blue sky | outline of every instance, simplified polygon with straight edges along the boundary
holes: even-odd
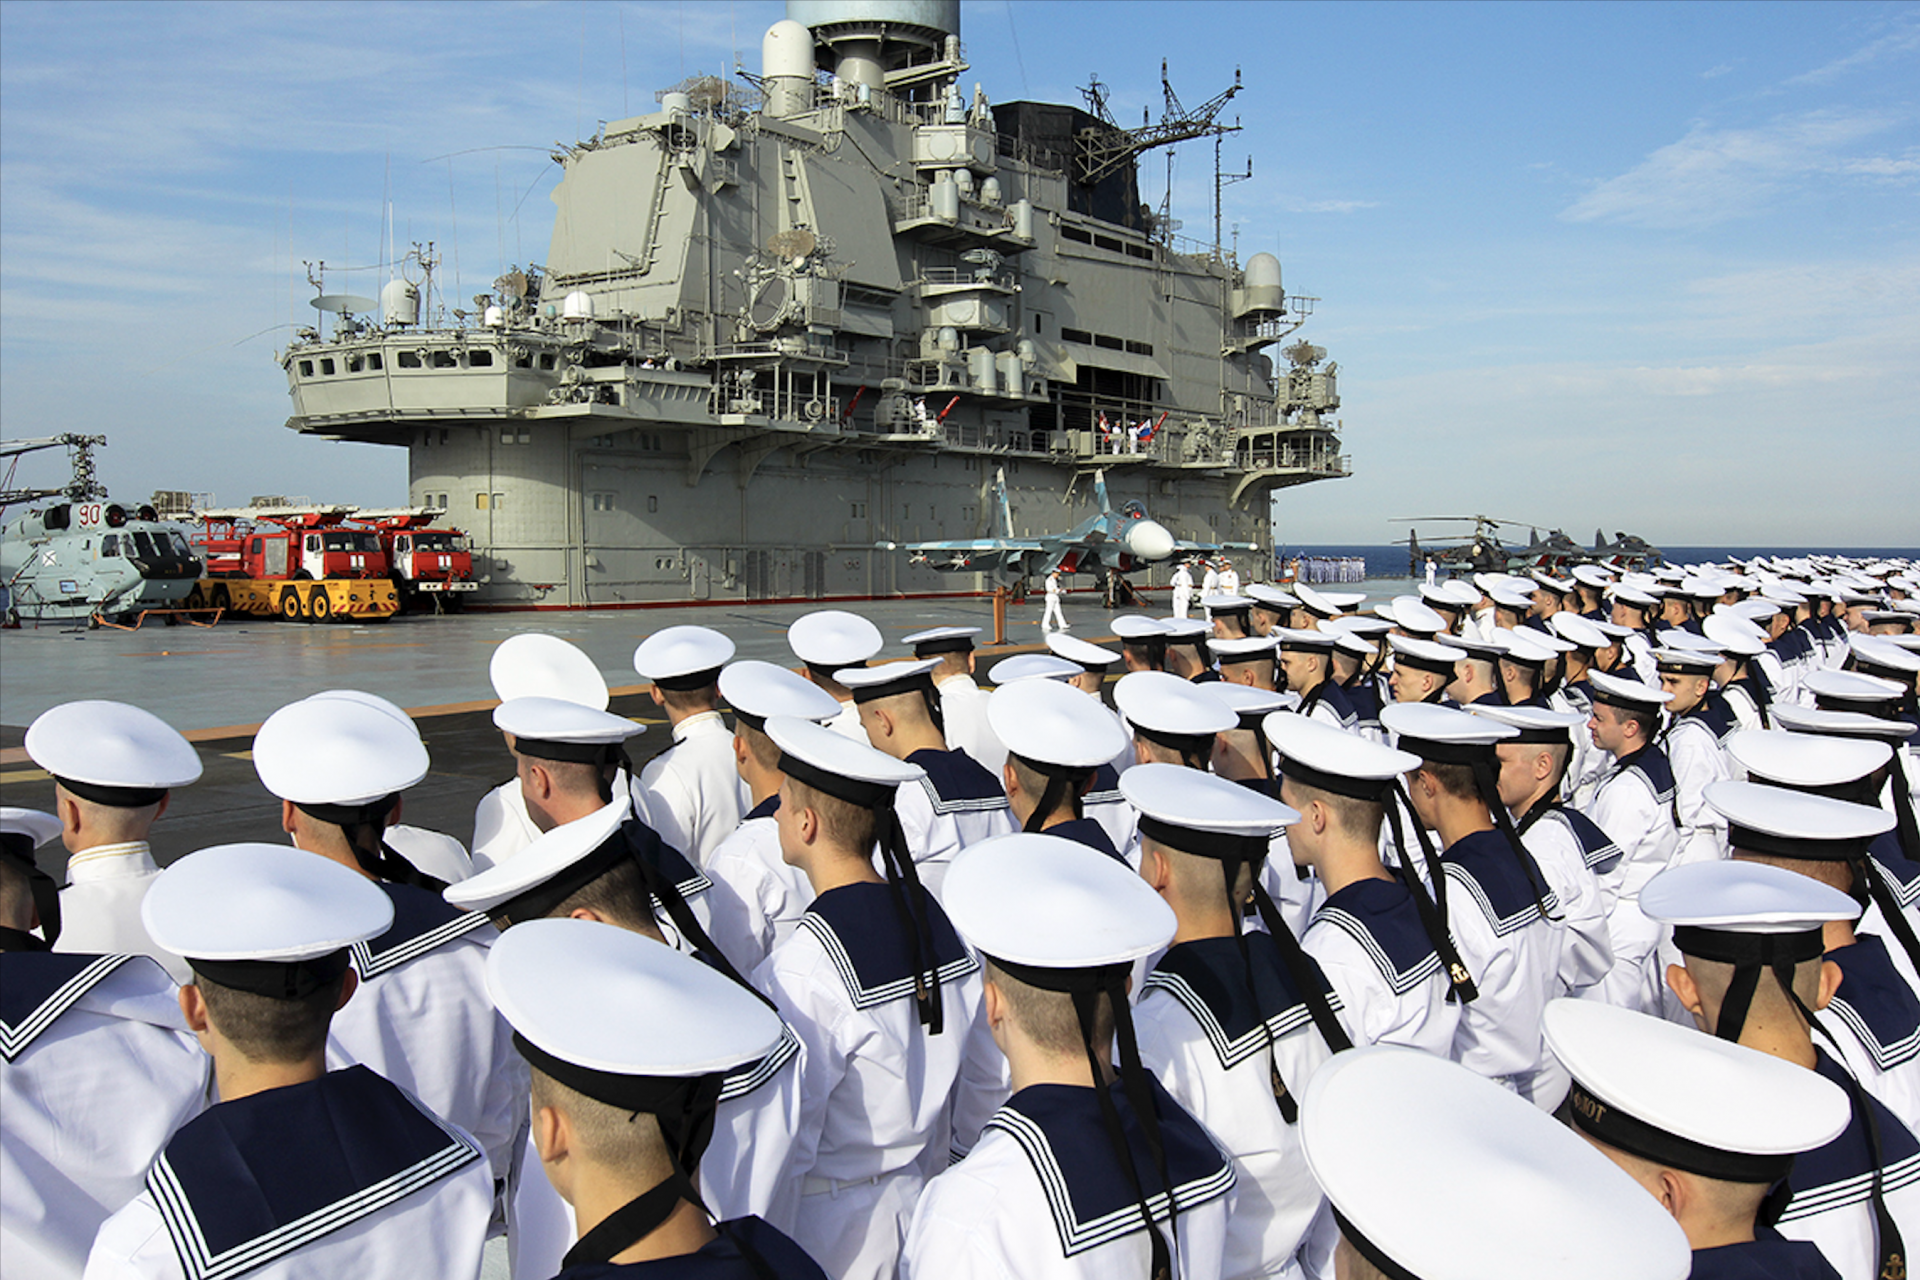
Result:
[[[1305,333],[1338,360],[1353,478],[1283,493],[1276,511],[1285,542],[1378,542],[1405,532],[1397,517],[1479,511],[1587,535],[1602,524],[1669,544],[1920,545],[1920,4],[1251,4],[968,0],[962,27],[972,73],[993,98],[1067,101],[1097,71],[1124,122],[1159,104],[1159,59],[1189,105],[1245,74],[1225,163],[1255,167],[1225,198],[1241,251],[1278,253],[1289,291],[1322,299]],[[694,72],[758,66],[760,34],[784,12],[778,3],[53,4],[0,3],[0,422],[7,437],[104,430],[103,475],[123,499],[159,488],[210,490],[227,503],[264,491],[379,504],[405,497],[401,452],[299,439],[282,427],[289,405],[274,352],[311,313],[302,259],[326,259],[329,288],[374,293],[380,277],[331,271],[380,260],[383,197],[393,202],[396,241],[436,239],[450,298],[480,292],[504,266],[542,259],[551,227],[552,144],[591,134],[599,121],[652,109],[655,91]],[[1174,211],[1188,234],[1210,235],[1212,147],[1190,143],[1174,157]],[[44,454],[21,472],[55,483],[60,461]],[[1157,154],[1142,175],[1156,202],[1167,173]]]

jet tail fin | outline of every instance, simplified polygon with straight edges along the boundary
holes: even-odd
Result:
[[[1004,529],[1003,536],[1010,539],[1015,536],[1008,495],[1005,482],[1004,467],[996,470],[994,489]]]
[[[1112,512],[1104,479],[1104,469],[1097,469],[1094,474],[1095,488],[1095,493],[1102,515]]]

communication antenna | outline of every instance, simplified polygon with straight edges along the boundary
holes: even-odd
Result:
[[[1214,257],[1216,261],[1222,259],[1222,218],[1223,203],[1222,194],[1225,187],[1250,179],[1253,175],[1253,166],[1251,156],[1247,157],[1245,172],[1227,173],[1222,171],[1221,150],[1221,140],[1224,134],[1214,134],[1215,165],[1214,186]],[[1236,116],[1235,129],[1239,128],[1239,120]]]

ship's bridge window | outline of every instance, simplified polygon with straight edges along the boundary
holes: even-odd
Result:
[[[556,357],[554,353],[548,352],[544,352],[539,355],[538,362],[538,367],[542,370],[553,370],[556,365]]]
[[[398,363],[400,368],[417,369],[422,367],[422,361],[419,353],[415,351],[400,351],[398,355]]]
[[[1063,340],[1088,345],[1093,345],[1093,336],[1090,332],[1073,328],[1063,327],[1060,332]]]
[[[1124,350],[1124,341],[1118,337],[1097,333],[1094,337],[1094,345],[1101,348],[1115,350]]]
[[[1061,238],[1078,243],[1089,244],[1094,243],[1094,238],[1090,232],[1068,225],[1063,225],[1058,229]]]
[[[319,363],[320,367],[320,371],[323,376],[331,376],[336,372],[334,359],[330,358],[322,358]]]
[[[314,373],[314,368],[312,360],[301,360],[299,363],[299,371],[302,377],[311,377]]]
[[[347,358],[347,371],[351,373],[363,372],[365,363],[364,358],[358,355],[354,355]]]
[[[513,366],[516,368],[527,369],[532,367],[532,353],[522,352],[513,357]]]
[[[372,371],[382,371],[383,367],[383,361],[382,356],[378,353],[369,353],[367,357],[367,362],[368,368]]]
[[[431,353],[431,363],[433,368],[456,368],[458,363],[453,353],[442,350],[436,350]]]
[[[493,363],[493,355],[490,351],[476,350],[468,352],[468,360],[470,367],[491,367]]]

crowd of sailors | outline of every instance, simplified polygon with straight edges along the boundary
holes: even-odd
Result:
[[[846,610],[808,613],[788,630],[794,666],[741,659],[718,629],[670,626],[632,654],[673,743],[636,770],[604,677],[585,652],[544,632],[511,635],[490,658],[506,782],[481,799],[469,840],[402,821],[431,756],[407,712],[363,691],[320,691],[280,708],[256,731],[250,761],[282,819],[266,841],[202,848],[159,870],[146,838],[202,764],[182,735],[137,706],[69,701],[32,723],[25,750],[55,781],[55,812],[0,810],[0,1263],[9,1277],[447,1277],[918,1280],[981,1277],[1675,1280],[1685,1277],[1899,1280],[1920,1223],[1920,869],[1912,739],[1920,722],[1920,570],[1908,562],[1802,559],[1433,582],[1363,612],[1361,595],[1215,579],[1195,617],[1116,616],[1106,643],[1065,633],[986,665],[965,625],[918,631],[892,656],[874,623]],[[58,838],[70,854],[63,888],[35,851]]]

